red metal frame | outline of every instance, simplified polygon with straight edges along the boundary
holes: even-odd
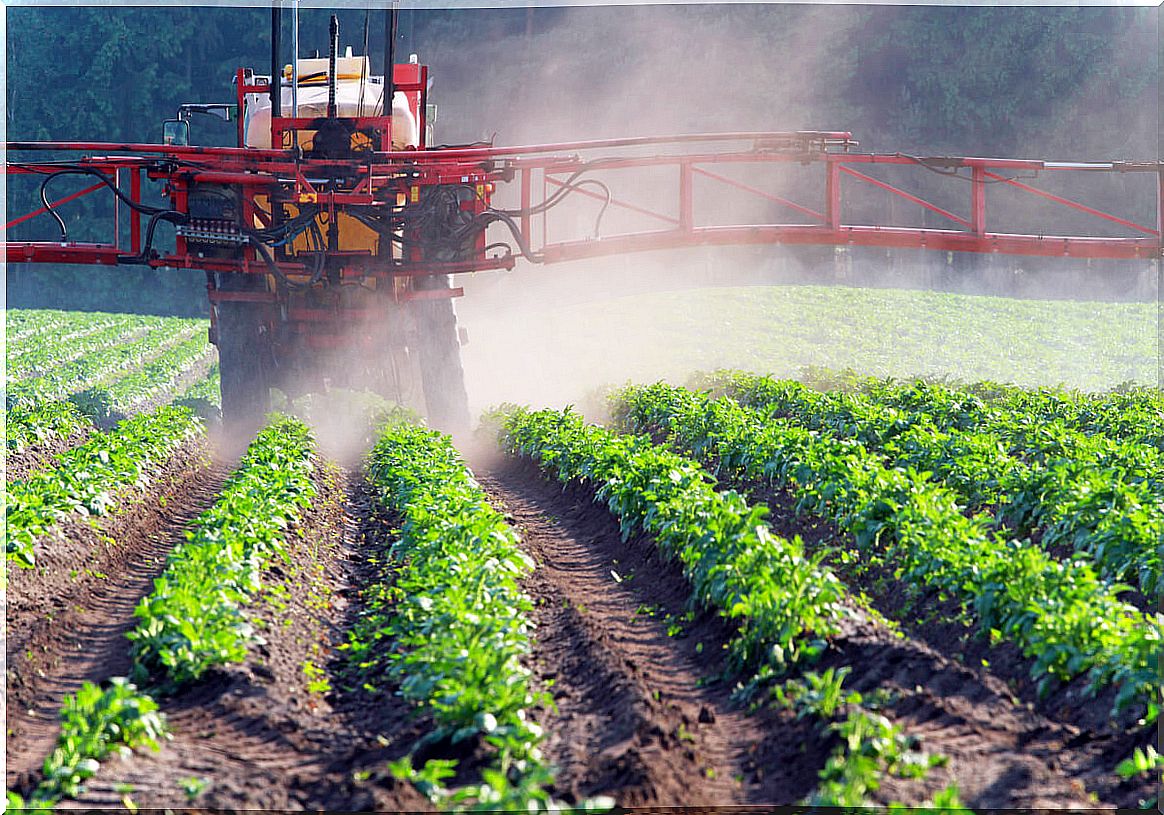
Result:
[[[520,190],[521,230],[532,240],[531,187],[539,174],[545,187],[561,187],[562,177],[584,168],[616,190],[618,172],[672,166],[679,182],[669,210],[612,196],[609,205],[659,221],[670,228],[601,236],[597,239],[547,241],[551,215],[542,220],[542,243],[535,247],[546,263],[626,252],[709,244],[764,243],[873,246],[1084,258],[1147,259],[1161,256],[1161,163],[1058,163],[1028,160],[973,158],[918,159],[904,155],[840,152],[853,144],[848,134],[747,133],[625,139],[519,147],[375,152],[363,160],[359,181],[349,190],[325,191],[310,181],[343,161],[296,159],[292,151],[86,143],[9,143],[8,150],[81,150],[88,153],[125,151],[132,155],[89,156],[76,163],[113,177],[125,169],[130,177],[129,199],[142,202],[141,172],[169,186],[175,208],[182,210],[188,184],[209,182],[241,185],[247,202],[278,189],[291,189],[298,203],[311,202],[331,210],[347,205],[372,206],[384,189],[408,190],[433,184],[501,184],[513,178]],[[1155,173],[1157,181],[1155,226],[1148,226],[1005,175],[1015,171],[1064,177],[1104,173]],[[1120,237],[1091,233],[1015,233],[988,229],[987,188],[991,182],[1138,234]],[[950,220],[958,230],[845,222],[843,210],[843,182],[847,178]],[[696,176],[744,196],[771,202],[812,219],[812,223],[744,223],[733,225],[700,225]],[[947,172],[968,171],[968,217],[855,168],[861,164],[918,167],[924,163]],[[9,241],[6,252],[8,262],[116,263],[117,255],[140,253],[142,225],[138,211],[130,210],[129,249],[120,247],[116,233],[108,244]],[[751,176],[746,184],[707,166],[805,164],[823,166],[823,210],[762,188]],[[149,259],[150,266],[266,273],[251,248],[236,260],[192,258],[180,239],[176,253]],[[448,274],[452,267],[405,263],[381,275]],[[483,253],[475,262],[456,264],[455,271],[512,267],[513,260],[486,259]],[[26,163],[5,168],[12,174],[52,171],[54,165]],[[611,149],[654,147],[658,151],[645,155],[608,155]],[[57,200],[62,205],[102,189],[96,184]],[[43,207],[8,221],[9,229],[45,212]],[[606,199],[588,187],[577,189],[584,199]],[[287,264],[287,273],[301,273],[301,265]],[[300,123],[290,118],[272,128]],[[352,262],[368,275],[367,264]],[[696,152],[674,150],[699,145]]]

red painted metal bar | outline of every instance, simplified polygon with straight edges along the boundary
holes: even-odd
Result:
[[[1134,222],[1101,211],[1072,200],[1038,189],[1013,179],[1006,178],[984,170],[984,176],[996,180],[1054,202],[1149,235],[1158,236],[1162,233],[1158,230],[1143,226]]]
[[[959,224],[967,228],[971,228],[970,222],[965,219],[892,185],[842,165],[840,168],[841,172],[906,199]]]
[[[140,254],[142,241],[141,228],[141,213],[136,209],[130,208],[130,231],[131,253],[135,255]],[[136,203],[141,203],[141,170],[137,168],[130,168],[130,198]]]
[[[686,231],[694,230],[694,207],[692,167],[690,162],[684,161],[679,164],[679,185],[680,205],[679,229]]]
[[[975,164],[972,168],[971,203],[971,223],[970,228],[975,235],[982,236],[986,234],[985,173],[985,167]]]
[[[668,216],[612,198],[610,198],[610,205],[636,212],[672,224],[679,225],[681,220]],[[581,188],[575,188],[573,192],[602,201],[606,201],[606,196]],[[566,186],[564,182],[547,175],[545,177],[547,182],[559,187]]]
[[[463,287],[457,287],[456,288],[425,290],[417,290],[405,292],[401,294],[399,299],[405,302],[410,301],[425,300],[449,299],[464,296],[464,291]]]
[[[8,242],[5,247],[7,263],[77,263],[95,265],[116,265],[118,256],[122,254],[118,247],[107,244],[98,244],[35,242]]]
[[[826,224],[829,229],[835,230],[840,226],[841,216],[841,188],[840,165],[836,163],[827,163],[826,168]]]
[[[737,227],[701,227],[689,232],[677,230],[619,235],[599,240],[565,242],[544,246],[542,250],[547,263],[626,253],[706,245],[792,244],[823,245],[853,245],[982,253],[1018,254],[1032,256],[1107,259],[1149,259],[1160,255],[1160,243],[1147,239],[1114,239],[1061,236],[990,234],[979,236],[965,231],[857,226],[850,226],[833,229],[822,226],[793,224]]]
[[[106,186],[102,181],[82,190],[52,202],[54,208],[62,204],[72,201],[103,188]],[[36,210],[19,217],[7,223],[5,227],[9,229],[17,225],[49,211],[47,207],[41,207]]]
[[[246,302],[275,303],[277,299],[275,294],[271,292],[255,291],[225,291],[218,289],[209,290],[210,303],[231,302]]]
[[[777,195],[767,192],[735,180],[709,171],[700,167],[693,167],[694,172],[729,185],[754,194],[806,215],[820,222],[824,222],[825,218],[821,213],[803,206]]]
[[[737,141],[780,142],[786,146],[797,143],[826,143],[830,146],[856,146],[850,132],[828,131],[741,131],[724,133],[709,133],[578,141],[549,144],[502,147],[449,148],[437,151],[419,150],[392,151],[372,154],[375,160],[403,160],[432,159],[435,155],[447,158],[493,158],[571,150],[588,150],[671,144],[711,143]],[[294,151],[269,149],[163,145],[140,143],[76,142],[9,142],[7,150],[54,150],[140,152],[180,156],[194,155],[247,156],[254,158],[294,159]]]

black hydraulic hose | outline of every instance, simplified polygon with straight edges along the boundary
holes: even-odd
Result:
[[[42,180],[40,187],[40,196],[44,208],[57,222],[60,229],[62,243],[67,241],[67,227],[64,221],[49,202],[47,196],[47,184],[54,176],[51,175]]]
[[[185,224],[189,219],[188,215],[173,210],[155,212],[148,221],[145,239],[140,253],[136,255],[117,256],[118,263],[130,264],[147,263],[151,255],[155,229],[159,220],[164,220],[177,224]]]
[[[67,175],[85,175],[95,177],[109,188],[124,203],[132,209],[142,214],[153,216],[158,213],[173,211],[162,208],[145,206],[135,202],[126,195],[103,173],[94,169],[77,166],[58,170],[46,175],[40,186],[40,196],[45,209],[57,222],[61,232],[61,242],[67,241],[67,226],[47,197],[47,184],[57,177]]]
[[[387,14],[385,21],[385,49],[384,88],[381,115],[391,117],[393,113],[395,44],[398,27],[398,11],[397,2],[393,0],[391,9],[386,10]]]

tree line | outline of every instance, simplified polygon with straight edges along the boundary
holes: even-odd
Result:
[[[994,7],[720,4],[402,11],[396,48],[398,62],[415,52],[430,68],[439,142],[455,143],[495,137],[499,145],[621,135],[744,129],[850,129],[866,149],[905,153],[993,155],[1055,159],[1155,158],[1159,151],[1159,9],[1139,7]],[[232,101],[234,69],[249,65],[265,75],[270,63],[270,10],[262,8],[24,6],[8,9],[7,139],[160,141],[161,123],[183,102]],[[107,305],[121,286],[101,284],[98,270],[11,270],[9,294],[78,297],[78,286]],[[384,11],[340,9],[341,44],[362,52],[366,24],[374,71],[383,68]],[[157,309],[204,308],[201,275],[174,273],[152,290],[169,291]],[[326,51],[329,11],[308,8],[301,12],[301,55]],[[96,201],[70,204],[66,217],[80,239],[96,239],[94,224],[109,205]],[[200,143],[233,144],[234,126],[202,116],[193,123],[193,139]],[[15,215],[35,206],[35,186],[10,184],[8,208]],[[12,229],[11,237],[50,237],[56,228],[48,219]],[[282,62],[290,61],[290,14],[284,13]]]

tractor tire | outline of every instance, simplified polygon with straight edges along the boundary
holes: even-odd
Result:
[[[466,432],[470,429],[470,417],[455,306],[452,298],[442,297],[434,299],[417,300],[413,302],[418,337],[417,342],[422,383],[429,424],[435,428],[453,433]],[[447,289],[451,287],[451,276],[434,276],[416,279],[416,290]]]
[[[269,338],[264,321],[265,307],[257,302],[228,302],[216,303],[217,333],[223,425],[229,432],[250,433],[259,428],[270,408]],[[246,291],[253,286],[250,280],[239,280],[239,275],[224,275],[220,278],[219,291]]]

